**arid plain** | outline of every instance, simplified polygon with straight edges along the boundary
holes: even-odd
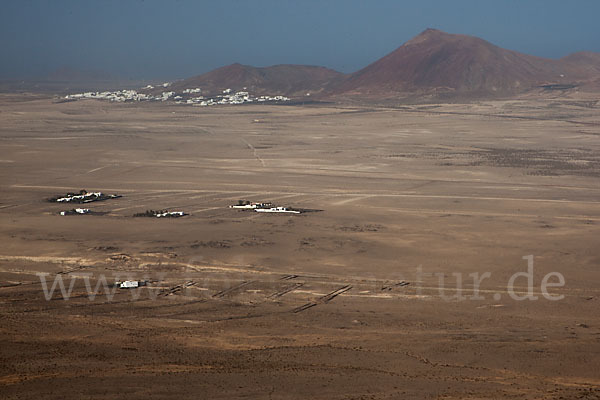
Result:
[[[58,103],[41,95],[1,95],[0,109],[0,398],[156,398],[475,399],[488,398],[545,399],[600,399],[600,107],[596,100],[544,96],[473,103],[383,107],[322,105],[222,106],[207,108],[149,103],[117,104],[93,100]],[[105,215],[59,216],[68,207],[45,200],[80,188],[124,196],[88,205]],[[299,215],[269,215],[229,209],[239,198],[315,210]],[[91,301],[85,282],[93,289],[103,276],[109,283],[124,278],[149,280],[148,286],[132,290],[111,289],[111,300],[102,291]],[[533,300],[513,300],[528,293],[527,278],[518,277],[513,293],[507,285],[514,273],[527,271],[527,255],[534,255]],[[73,287],[69,300],[63,300],[59,288],[47,301],[38,273],[44,273],[49,287],[57,276]],[[183,210],[191,215],[176,219],[135,218],[131,215],[149,209]],[[564,285],[549,287],[549,296],[565,296],[560,300],[545,299],[541,285],[545,275],[554,272],[564,275]],[[473,274],[488,275],[473,296]]]

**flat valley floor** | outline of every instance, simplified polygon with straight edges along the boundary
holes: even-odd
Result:
[[[1,95],[0,108],[0,398],[38,398],[325,399],[600,399],[600,104],[584,99],[529,99],[389,108],[326,105],[296,106],[224,106],[206,108],[150,103],[117,104],[92,100],[60,103],[37,95]],[[58,215],[74,206],[48,202],[47,198],[83,189],[124,196],[84,205],[100,215]],[[312,210],[300,215],[261,214],[230,209],[240,198]],[[133,214],[150,209],[180,210],[191,214],[180,219],[134,218]],[[103,284],[126,279],[147,280],[149,285],[136,289],[103,289]],[[533,262],[531,294],[527,276],[518,276],[512,289],[508,284],[514,274],[528,271],[528,255]],[[548,293],[542,293],[543,278],[554,272],[563,274],[563,287],[556,274],[548,277]],[[70,296],[63,300],[59,279]],[[530,294],[538,300],[515,300]],[[482,278],[478,293],[473,278]]]

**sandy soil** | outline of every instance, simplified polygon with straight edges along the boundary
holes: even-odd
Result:
[[[545,399],[600,399],[600,106],[589,100],[531,99],[391,108],[322,106],[252,106],[201,108],[159,104],[113,104],[91,100],[57,104],[44,97],[1,95],[0,110],[0,398],[156,398],[475,399],[488,398]],[[124,197],[85,205],[105,215],[59,216],[59,212],[73,207],[47,202],[46,198],[82,189],[120,194]],[[265,215],[226,208],[240,198],[320,211],[297,215]],[[533,301],[511,299],[507,284],[513,274],[527,270],[526,255],[534,255]],[[101,291],[92,301],[87,295],[104,277],[108,283],[124,278],[149,280],[148,286],[131,290],[111,290],[111,300]],[[565,297],[555,302],[543,297],[541,281],[551,271],[563,274],[565,286],[549,288],[550,295]],[[181,210],[192,214],[180,219],[132,218],[147,209]],[[46,300],[39,272],[50,286],[58,278],[71,290],[69,301],[62,300],[59,288]],[[491,275],[481,283],[478,300],[474,298],[472,273]],[[515,296],[527,294],[526,278],[516,279]]]

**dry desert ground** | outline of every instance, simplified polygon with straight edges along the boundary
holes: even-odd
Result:
[[[189,399],[599,399],[600,387],[600,104],[587,99],[531,98],[463,104],[441,104],[389,107],[322,105],[263,105],[198,107],[152,103],[113,103],[91,100],[59,103],[45,96],[4,94],[0,100],[0,398]],[[46,199],[82,189],[124,196],[86,205],[98,215],[58,215],[71,207]],[[227,208],[241,199],[312,210],[298,215],[264,214]],[[133,218],[148,209],[180,210],[190,214],[182,218]],[[102,288],[103,282],[129,279],[149,282],[138,289]],[[63,299],[59,286],[48,292],[61,279],[69,296]]]

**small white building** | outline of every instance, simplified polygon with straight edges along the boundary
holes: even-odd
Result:
[[[138,288],[140,285],[139,281],[135,281],[127,280],[128,281],[118,282],[117,283],[118,287],[121,288]]]
[[[289,208],[285,207],[272,207],[270,208],[258,208],[254,210],[255,212],[268,213],[281,213],[296,214],[300,214],[301,212],[297,210],[293,210]]]

